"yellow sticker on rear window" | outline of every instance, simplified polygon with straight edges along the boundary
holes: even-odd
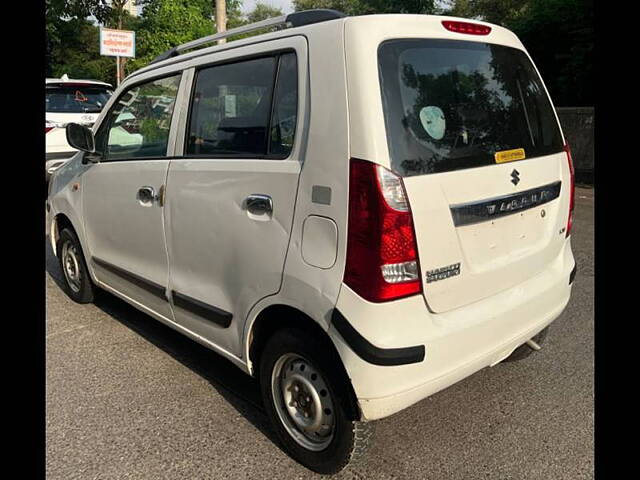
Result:
[[[523,148],[509,150],[497,152],[494,155],[496,163],[504,163],[512,161],[521,160],[525,158],[525,152]]]

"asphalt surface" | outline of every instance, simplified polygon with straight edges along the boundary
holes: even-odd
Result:
[[[226,360],[107,293],[92,305],[75,305],[60,289],[61,275],[55,258],[47,245],[46,392],[46,470],[48,479],[161,479],[247,478],[258,479],[321,478],[290,459],[278,446],[262,408],[257,384]],[[571,300],[563,315],[553,323],[542,351],[523,361],[501,364],[481,371],[399,413],[376,423],[375,442],[363,464],[344,471],[334,478],[355,479],[574,479],[593,478],[594,281],[593,277],[594,189],[578,189],[576,193],[576,215],[571,245],[579,266]]]

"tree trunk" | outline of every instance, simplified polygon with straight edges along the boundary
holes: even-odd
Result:
[[[226,31],[227,18],[226,17],[226,0],[215,0],[215,19],[217,31],[219,33]],[[222,44],[226,43],[226,39],[222,39],[218,41],[218,44]]]

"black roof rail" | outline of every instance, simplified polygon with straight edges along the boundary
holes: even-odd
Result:
[[[303,26],[336,19],[346,17],[345,13],[332,9],[314,9],[297,12],[294,12],[286,16],[286,20],[293,27]]]
[[[150,62],[150,65],[179,55],[186,50],[189,50],[210,43],[236,35],[251,32],[265,28],[276,27],[297,27],[346,17],[345,13],[330,9],[312,9],[293,13],[267,19],[262,21],[239,27],[223,32],[201,38],[172,48],[159,55]]]

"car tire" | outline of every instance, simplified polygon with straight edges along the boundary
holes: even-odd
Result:
[[[518,347],[512,352],[510,356],[503,360],[503,362],[510,362],[522,360],[530,356],[535,351],[525,343]],[[549,327],[547,326],[531,339],[539,345],[543,344],[547,336]]]
[[[96,288],[92,281],[88,271],[80,243],[77,236],[73,230],[69,228],[64,228],[61,232],[56,247],[56,252],[64,281],[63,283],[65,291],[70,298],[76,302],[81,304],[94,302]]]
[[[289,455],[307,468],[322,474],[334,474],[362,458],[372,440],[373,424],[356,420],[356,406],[355,399],[337,354],[316,338],[291,327],[277,332],[267,340],[260,359],[259,374],[260,385],[265,409],[278,438]]]

